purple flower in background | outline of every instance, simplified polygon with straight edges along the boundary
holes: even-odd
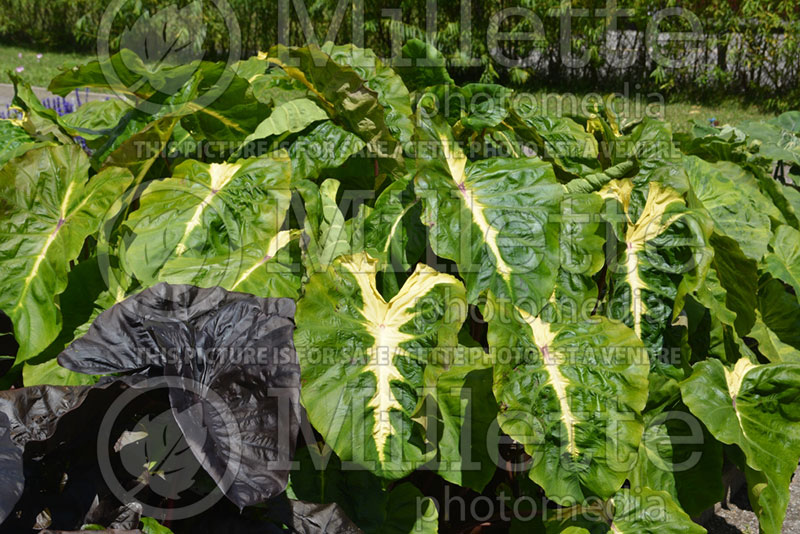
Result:
[[[19,110],[11,108],[11,104],[7,104],[4,111],[0,111],[0,119],[16,119],[21,118],[21,114],[20,114]]]
[[[24,67],[23,66],[19,66],[14,70],[18,73],[20,73],[24,71]]]
[[[22,53],[20,53],[22,52],[18,53],[18,58],[21,59],[22,57]]]
[[[45,108],[53,110],[60,116],[74,112],[77,106],[81,105],[79,98],[77,104],[74,104],[63,97],[43,98],[42,103]],[[77,96],[77,89],[76,94]]]
[[[67,98],[58,96],[44,98],[41,102],[44,108],[52,110],[61,116],[74,112],[80,106],[89,100],[89,89],[85,88],[83,92],[83,100],[79,89],[75,89],[75,103],[71,102]],[[0,110],[0,119],[16,119],[23,118],[20,110],[11,106],[11,104],[7,104],[4,110]],[[79,136],[72,137],[82,148],[85,152],[91,156],[94,151],[88,147],[85,139]],[[24,68],[20,66],[16,70],[20,73]]]
[[[79,92],[75,90],[76,102],[74,104],[65,98],[57,96],[43,99],[41,102],[44,108],[52,110],[61,116],[74,112],[81,103]],[[0,110],[0,119],[21,119],[23,116],[19,109],[12,107],[11,104],[7,104],[4,110]],[[93,150],[87,146],[86,140],[82,137],[74,135],[73,139],[90,157],[93,153]],[[85,94],[88,100],[88,89],[86,89]]]
[[[42,59],[43,55],[44,54],[39,53],[36,55],[37,61],[40,61]]]

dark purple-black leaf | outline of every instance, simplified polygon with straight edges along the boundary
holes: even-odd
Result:
[[[351,521],[336,503],[320,504],[288,499],[285,493],[256,507],[247,508],[241,514],[238,509],[232,511],[227,503],[221,503],[200,515],[181,522],[174,523],[171,527],[176,534],[188,533],[199,534],[362,534],[361,530]]]
[[[287,485],[289,462],[295,445],[300,419],[300,370],[293,343],[294,302],[289,299],[260,298],[219,288],[203,289],[192,286],[161,283],[125,300],[99,315],[85,336],[77,340],[59,355],[59,363],[70,370],[90,374],[133,372],[151,377],[166,377],[173,413],[194,455],[230,499],[241,508],[266,500],[282,492]]]
[[[81,405],[91,387],[67,387],[38,386],[0,392],[0,430],[3,434],[0,440],[0,461],[2,465],[0,472],[0,523],[3,523],[14,508],[24,490],[23,456],[25,445],[30,441],[43,441],[54,435],[58,420],[65,414]]]
[[[8,418],[5,414],[0,413],[0,458],[0,523],[2,523],[13,509],[23,492],[24,484],[22,461],[23,450],[12,439]]]
[[[71,483],[61,494],[62,499],[54,498],[38,486],[38,479],[30,489],[26,487],[27,464],[25,458],[40,458],[57,449],[69,454],[77,450],[92,450],[95,445],[91,422],[100,420],[103,410],[126,384],[119,380],[103,382],[95,386],[60,387],[56,386],[38,386],[0,391],[0,486],[0,525],[13,529],[32,524],[36,516],[45,506],[51,509],[51,514],[55,523],[63,522],[69,524],[79,521],[97,494],[93,481]],[[11,521],[9,516],[23,495],[27,495],[29,499],[20,516]],[[85,473],[86,469],[78,458],[73,457],[71,463],[74,468]],[[39,477],[38,469],[31,465],[31,471]],[[86,440],[90,440],[92,448],[86,448]],[[92,402],[85,402],[93,394]],[[15,525],[7,524],[7,519]]]
[[[94,524],[108,526],[109,530],[136,530],[139,524],[142,513],[142,507],[140,503],[136,502],[121,504],[113,497],[105,496],[102,497],[98,495],[93,502],[83,521],[84,524]]]
[[[311,503],[303,501],[291,501],[292,515],[292,530],[298,534],[361,534],[361,530],[344,514],[339,506],[335,503],[325,504]]]

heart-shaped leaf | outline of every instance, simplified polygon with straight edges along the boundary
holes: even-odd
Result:
[[[158,376],[182,377],[195,387],[170,387],[169,394],[174,416],[196,458],[234,503],[242,507],[260,502],[283,491],[288,478],[288,462],[294,448],[299,422],[299,369],[292,340],[294,304],[290,299],[264,299],[245,294],[228,292],[220,288],[206,289],[162,283],[129,298],[101,313],[84,336],[72,343],[59,357],[59,363],[68,369],[93,374],[136,372]],[[200,396],[206,390],[215,393]]]
[[[559,229],[556,219],[559,214],[563,187],[557,183],[551,165],[540,160],[495,158],[470,162],[454,140],[450,128],[444,120],[438,117],[431,119],[419,117],[418,136],[426,150],[417,155],[422,159],[414,186],[424,205],[423,222],[428,226],[432,249],[437,255],[455,261],[466,286],[469,302],[475,302],[480,294],[489,288],[495,295],[510,299],[536,314],[553,293],[559,262]]]
[[[415,418],[423,372],[438,347],[449,350],[457,346],[456,336],[466,314],[462,284],[453,277],[438,272],[421,263],[395,296],[387,303],[376,288],[376,260],[362,253],[339,258],[325,270],[312,276],[307,283],[305,296],[298,303],[298,328],[295,337],[303,370],[303,400],[310,421],[343,460],[356,462],[387,478],[401,478],[429,459],[432,452],[425,443],[423,427]]]
[[[755,365],[743,357],[731,369],[719,361],[712,359],[695,364],[692,375],[681,384],[681,393],[687,406],[706,426],[716,439],[727,444],[736,445],[744,454],[752,485],[751,503],[758,515],[761,532],[768,534],[780,534],[789,498],[789,484],[800,458],[800,364],[789,363]]]
[[[621,487],[634,463],[643,429],[640,413],[647,401],[649,358],[641,342],[629,327],[598,316],[586,321],[561,324],[547,322],[498,300],[492,307],[495,319],[489,322],[489,342],[495,360],[494,391],[501,410],[498,416],[502,430],[523,445],[532,458],[530,477],[545,490],[548,497],[560,503],[581,502],[590,495],[608,498]]]
[[[20,346],[16,359],[20,363],[40,353],[58,336],[62,321],[56,297],[66,288],[70,263],[77,258],[87,237],[97,232],[113,203],[118,200],[132,180],[130,173],[123,169],[111,168],[88,179],[89,162],[85,153],[76,144],[32,150],[6,164],[0,171],[0,207],[3,216],[0,225],[0,308],[13,320],[16,339]]]

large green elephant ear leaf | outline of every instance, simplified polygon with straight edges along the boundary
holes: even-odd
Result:
[[[205,257],[178,256],[167,261],[158,274],[159,280],[175,284],[186,283],[205,288],[218,286],[233,291],[245,292],[261,297],[278,297],[297,298],[301,283],[300,276],[299,253],[296,245],[300,237],[300,230],[284,230],[277,233],[265,242],[255,241],[231,252]]]
[[[543,488],[548,497],[562,504],[582,502],[589,496],[610,497],[620,488],[634,465],[643,429],[640,413],[647,401],[649,364],[647,352],[632,330],[623,324],[598,316],[592,320],[565,324],[548,323],[523,311],[495,301],[487,335],[495,362],[494,391],[501,410],[498,416],[502,430],[523,445],[532,458],[530,477]]]
[[[470,302],[476,302],[480,294],[488,289],[499,297],[510,299],[535,315],[553,293],[559,264],[559,229],[560,203],[564,190],[557,182],[551,164],[532,158],[511,159],[495,158],[471,162],[454,140],[449,125],[440,117],[426,118],[420,113],[418,127],[420,165],[415,181],[416,192],[423,200],[423,222],[428,226],[431,245],[437,255],[455,261],[461,276],[465,281]]]
[[[513,91],[506,87],[498,84],[480,83],[471,83],[457,88],[458,94],[463,98],[456,98],[449,102],[451,109],[451,119],[458,121],[453,127],[462,128],[475,132],[498,127],[508,116],[509,110],[509,104]]]
[[[362,77],[351,67],[337,63],[317,46],[311,45],[301,48],[289,48],[279,45],[271,48],[268,54],[264,56],[269,62],[280,68],[307,88],[329,116],[341,124],[349,131],[359,136],[366,144],[368,149],[378,157],[378,163],[383,166],[383,171],[391,172],[403,163],[402,146],[391,132],[387,123],[386,111],[379,101],[378,95]]]
[[[601,270],[605,262],[605,256],[603,251],[604,237],[599,235],[602,219],[603,200],[600,195],[592,193],[575,193],[563,198],[561,205],[560,234],[560,263],[555,293],[555,299],[559,306],[561,313],[565,313],[575,320],[580,320],[591,312],[598,297],[598,287],[593,277]]]
[[[328,115],[313,101],[307,98],[301,98],[277,105],[268,117],[258,124],[254,131],[244,139],[242,147],[248,143],[273,136],[299,132],[316,122],[328,119]]]
[[[754,339],[758,342],[758,350],[763,355],[772,363],[785,362],[789,362],[800,363],[800,350],[787,343],[784,343],[776,333],[763,321],[760,311],[756,312],[756,320],[752,329],[748,334],[747,337]],[[779,316],[786,325],[794,327],[797,322],[797,318],[792,308],[787,310],[782,310],[781,316]],[[772,319],[776,317],[774,313]]]
[[[57,338],[62,322],[57,296],[65,290],[72,261],[77,258],[87,237],[97,232],[111,207],[122,195],[133,178],[127,170],[113,168],[88,178],[89,162],[85,153],[76,145],[46,147],[29,151],[19,158],[9,161],[0,171],[0,251],[0,308],[12,319],[16,339],[19,344],[18,364],[36,355]]]
[[[230,290],[239,289],[246,279],[272,267],[277,254],[291,239],[291,234],[279,233],[290,203],[291,164],[285,152],[273,157],[263,157],[240,160],[234,163],[204,163],[194,160],[187,160],[176,167],[172,177],[150,183],[139,198],[139,207],[123,224],[131,236],[122,255],[128,270],[145,286],[167,279],[172,283],[189,283],[206,287],[220,286]]]
[[[96,165],[102,165],[102,169],[113,167],[127,168],[135,176],[131,190],[139,191],[139,187],[152,170],[158,169],[157,163],[163,163],[162,155],[178,123],[178,117],[168,117],[149,123],[137,131],[128,132],[112,140],[109,150],[114,149],[102,158],[98,159],[99,150],[93,155],[92,162]],[[160,177],[156,172],[151,173],[155,177]],[[124,140],[120,138],[127,136]],[[119,142],[119,146],[115,146]]]
[[[726,161],[739,162],[747,159],[746,136],[741,130],[728,125],[716,127],[696,121],[688,133],[676,133],[674,137],[682,152],[688,155],[696,155],[708,161]]]
[[[768,215],[772,218],[773,228],[777,224],[787,224],[796,229],[800,229],[800,224],[798,206],[795,201],[799,192],[793,188],[794,184],[782,183],[771,175],[771,168],[767,169],[752,162],[742,163],[742,170],[752,174],[761,193],[769,200],[769,204],[765,205]]]
[[[765,256],[764,261],[766,270],[775,277],[790,285],[794,290],[796,295],[800,301],[800,232],[789,226],[782,224],[776,231],[770,244],[771,251]]]
[[[800,306],[795,295],[786,290],[786,286],[780,281],[765,274],[762,278],[758,293],[758,308],[755,312],[752,328],[746,336],[758,341],[758,351],[772,363],[787,362],[800,363]]]
[[[641,161],[642,165],[649,168],[662,166],[665,160],[673,156],[674,150],[672,128],[670,123],[647,117],[627,134],[614,141],[612,159],[616,164],[621,160],[636,158]]]
[[[103,90],[112,90],[119,96],[123,96],[133,100],[137,98],[146,99],[152,97],[157,91],[144,75],[147,71],[141,59],[134,51],[124,48],[119,52],[101,60],[92,61],[80,66],[65,70],[51,80],[47,90],[57,95],[64,96],[77,89],[88,88]],[[180,79],[186,79],[187,69],[183,68],[177,74]],[[167,67],[161,72],[169,73],[171,69]],[[169,76],[165,73],[163,81],[167,82]],[[113,72],[117,77],[105,75]],[[174,87],[174,83],[164,83],[169,86]],[[196,65],[190,67],[192,71],[196,70]]]
[[[23,154],[29,150],[43,146],[48,143],[38,141],[30,136],[23,128],[14,121],[6,119],[0,119],[0,168],[8,161]]]
[[[652,352],[658,354],[662,348],[664,331],[672,322],[676,309],[681,307],[684,296],[697,287],[707,271],[711,255],[707,243],[711,226],[703,213],[688,208],[681,194],[676,190],[655,180],[651,180],[634,189],[626,188],[621,181],[612,183],[601,191],[602,196],[618,201],[609,205],[607,216],[616,228],[621,220],[622,224],[617,262],[610,271],[609,315],[623,319]],[[643,204],[635,200],[646,194]]]
[[[419,219],[421,208],[413,192],[413,183],[410,176],[394,181],[378,196],[372,209],[364,212],[364,246],[366,251],[381,261],[382,266],[391,265],[396,272],[409,271],[416,260],[422,256],[425,247],[424,228]]]
[[[681,384],[681,392],[685,403],[694,415],[702,421],[718,441],[737,446],[744,453],[747,469],[757,472],[751,474],[760,480],[752,505],[759,517],[760,529],[765,534],[780,534],[789,498],[789,483],[800,459],[800,365],[791,363],[756,365],[742,357],[733,368],[726,367],[718,360],[709,360],[695,364],[693,374]]]
[[[698,515],[724,498],[724,488],[722,480],[723,450],[721,443],[712,437],[699,421],[682,406],[677,406],[669,411],[654,410],[644,413],[645,428],[639,450],[639,459],[629,478],[631,488],[657,488],[668,493],[690,516]]]
[[[509,121],[517,135],[532,144],[538,154],[543,158],[551,161],[563,171],[574,176],[579,176],[598,171],[600,166],[598,158],[598,144],[593,134],[587,132],[585,128],[568,117],[554,117],[537,115],[533,108],[521,107],[518,112],[513,113]]]
[[[755,310],[757,306],[758,278],[758,266],[755,261],[745,256],[735,239],[713,233],[708,241],[713,250],[713,258],[705,280],[697,289],[698,300],[711,311],[717,319],[729,326],[735,326],[736,332],[741,336],[749,332],[755,321]]]
[[[63,144],[73,143],[71,136],[59,125],[59,117],[56,111],[45,107],[40,101],[29,84],[24,82],[20,77],[12,73],[8,74],[14,86],[14,96],[11,103],[15,111],[21,112],[22,116],[14,121],[32,136],[41,141],[50,140],[56,140]]]
[[[303,371],[303,401],[310,421],[342,460],[360,463],[382,477],[395,479],[404,476],[431,458],[434,451],[425,443],[425,427],[414,419],[425,368],[432,351],[440,346],[453,347],[457,345],[457,334],[466,315],[463,286],[454,277],[437,272],[421,263],[393,299],[387,303],[376,288],[377,261],[364,253],[340,258],[324,271],[311,276],[305,287],[305,296],[299,301],[295,339]]]
[[[458,347],[459,355],[465,361],[459,362],[454,357],[451,365],[428,365],[424,371],[426,402],[422,409],[428,420],[427,424],[428,436],[435,441],[438,451],[437,459],[425,467],[435,470],[444,480],[481,492],[497,470],[497,460],[488,437],[497,415],[497,404],[492,391],[492,370],[481,347]],[[431,422],[434,416],[437,420],[436,426]],[[454,348],[447,349],[451,354]],[[431,436],[435,431],[436,437]]]
[[[775,120],[766,122],[758,121],[747,121],[740,124],[738,128],[746,133],[751,147],[757,148],[759,155],[771,161],[780,161],[789,162],[800,165],[800,138],[795,131],[786,128],[794,128],[794,122],[790,116],[782,116]]]
[[[778,126],[785,130],[795,134],[800,134],[800,111],[788,111],[766,122]]]
[[[196,139],[222,144],[240,142],[252,133],[269,112],[269,108],[255,98],[248,81],[238,76],[221,63],[211,63],[205,62],[200,64],[196,78],[196,87],[198,102],[191,101],[181,108],[182,117],[181,125]],[[200,104],[206,95],[215,96]],[[186,85],[181,90],[186,91]]]
[[[291,77],[283,71],[279,69],[271,69],[248,78],[255,97],[260,101],[273,106],[279,106],[290,101],[313,96],[310,90],[297,80]],[[257,58],[263,65],[265,70],[269,64],[265,59]]]
[[[318,124],[306,133],[299,135],[287,149],[292,161],[293,184],[303,179],[315,180],[324,169],[334,169],[341,166],[352,156],[364,149],[365,143],[356,135],[338,126],[331,121],[325,121]]]
[[[386,112],[386,123],[393,136],[405,147],[412,137],[414,132],[413,116],[410,95],[400,76],[391,68],[385,65],[371,49],[362,49],[351,44],[343,45],[334,45],[329,41],[321,49],[339,64],[348,65],[355,70],[369,88],[376,93],[380,104]]]
[[[82,137],[90,148],[94,149],[101,148],[106,137],[114,135],[115,131],[124,130],[135,113],[134,109],[121,99],[111,98],[107,100],[91,101],[84,103],[73,112],[60,117],[59,122],[69,133]]]
[[[400,64],[394,68],[402,78],[408,88],[413,91],[418,91],[430,86],[443,85],[453,85],[454,83],[447,70],[447,59],[430,43],[417,39],[411,39],[402,46],[402,56],[405,61],[405,65]]]
[[[566,509],[555,511],[545,523],[545,534],[705,534],[706,530],[694,522],[666,492],[646,488],[624,489],[616,493],[608,502],[592,506],[576,506]]]
[[[759,262],[766,252],[771,237],[770,224],[770,217],[780,220],[782,216],[774,205],[759,189],[754,176],[735,164],[728,162],[709,163],[693,156],[684,159],[683,165],[693,192],[714,222],[715,231],[736,241],[746,256]]]
[[[294,184],[305,202],[304,233],[304,263],[309,274],[326,270],[339,256],[353,253],[352,231],[346,224],[345,217],[337,202],[337,194],[341,184],[336,179],[327,179],[318,188],[314,183],[307,180],[303,180]]]

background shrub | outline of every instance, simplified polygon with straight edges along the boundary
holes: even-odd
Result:
[[[742,93],[771,109],[797,106],[800,82],[800,5],[793,0],[695,0],[688,2],[637,0],[618,1],[618,8],[630,11],[617,19],[617,32],[606,32],[606,0],[572,0],[571,9],[584,11],[589,16],[572,16],[572,58],[584,58],[576,65],[564,60],[559,44],[561,16],[567,14],[571,4],[556,0],[518,0],[507,6],[531,10],[542,22],[545,38],[531,41],[500,41],[496,50],[490,50],[487,43],[497,32],[534,31],[534,25],[523,17],[511,17],[493,29],[491,16],[502,7],[492,0],[471,0],[471,28],[461,28],[461,2],[438,2],[435,28],[426,27],[426,0],[401,0],[390,5],[363,1],[363,44],[387,58],[393,54],[392,44],[416,38],[433,40],[436,47],[452,60],[472,58],[475,65],[450,65],[457,81],[478,81],[574,90],[620,90],[626,81],[633,88],[698,97]],[[15,44],[74,51],[93,51],[96,46],[96,29],[109,0],[0,0],[0,37]],[[278,40],[278,0],[228,0],[240,26],[243,55],[266,49]],[[694,13],[702,26],[702,42],[673,41],[663,47],[664,55],[681,60],[681,65],[665,65],[654,61],[652,43],[646,43],[648,25],[657,11],[675,7]],[[210,0],[197,0],[203,2],[207,33],[205,43],[207,58],[220,57],[229,47],[228,29]],[[129,0],[115,19],[115,36],[143,16],[175,3],[169,0]],[[318,41],[323,42],[339,1],[334,0],[303,0]],[[291,0],[283,0],[290,9],[290,44],[305,44],[306,39]],[[352,4],[348,6],[335,42],[359,42],[352,30]],[[691,31],[689,24],[681,18],[667,17],[659,24],[660,31]],[[401,20],[394,20],[381,12],[391,6],[401,12]],[[511,68],[497,61],[500,55],[520,61]]]

